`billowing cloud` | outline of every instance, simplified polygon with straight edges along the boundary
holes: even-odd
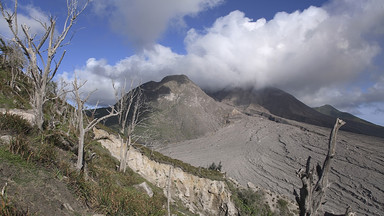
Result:
[[[132,81],[137,84],[146,82],[154,79],[157,80],[162,77],[175,73],[176,68],[180,66],[180,61],[185,57],[172,52],[171,49],[160,45],[155,45],[152,49],[148,50],[146,49],[139,55],[134,55],[126,58],[113,65],[109,65],[105,59],[98,60],[93,58],[88,59],[85,66],[79,69],[76,69],[75,72],[79,79],[83,81],[87,80],[87,84],[82,88],[86,92],[97,90],[94,95],[90,97],[89,103],[92,104],[99,102],[100,105],[106,105],[115,103],[112,85],[113,80],[118,86],[122,86],[125,80],[129,83]],[[71,82],[73,79],[73,74],[65,72],[60,76],[67,82]]]
[[[93,3],[93,9],[96,14],[103,16],[108,17],[111,26],[114,31],[126,37],[132,45],[139,49],[153,45],[156,41],[171,23],[182,24],[184,23],[183,18],[188,15],[192,16],[202,11],[215,6],[222,2],[222,0],[164,0],[160,1],[156,0],[95,0]]]
[[[383,103],[383,71],[376,71],[375,61],[382,51],[384,31],[384,2],[380,0],[351,1],[347,0],[334,0],[322,7],[310,7],[303,11],[298,11],[291,13],[280,12],[271,20],[259,19],[254,21],[239,11],[234,11],[223,17],[218,18],[212,26],[203,30],[190,29],[185,39],[185,43],[187,54],[183,55],[176,54],[169,48],[158,44],[145,48],[142,53],[128,57],[111,66],[104,60],[89,59],[85,66],[77,70],[78,74],[89,80],[93,86],[100,86],[110,85],[110,79],[121,80],[132,78],[144,82],[151,80],[159,80],[166,75],[173,74],[185,74],[202,87],[208,89],[218,89],[233,86],[252,86],[258,88],[269,86],[279,87],[297,96],[309,105],[315,106],[329,103],[338,107],[351,108],[363,103],[368,104]],[[356,83],[364,76],[371,85],[362,90]],[[101,98],[113,98],[104,96],[112,94],[111,90],[106,91],[97,96]],[[144,33],[139,31],[129,37],[136,37]],[[165,16],[164,20],[168,20],[177,13]],[[132,22],[137,20],[127,16],[124,17]],[[113,100],[104,100],[106,104]],[[368,78],[377,76],[374,80]]]

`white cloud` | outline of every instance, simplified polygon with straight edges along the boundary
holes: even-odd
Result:
[[[223,88],[229,86],[247,86],[262,87],[270,85],[278,87],[293,93],[309,105],[321,105],[327,103],[350,108],[359,104],[383,102],[383,78],[369,81],[374,83],[364,91],[354,84],[364,74],[375,66],[374,60],[382,51],[384,28],[384,2],[380,0],[353,1],[349,0],[335,0],[322,7],[310,7],[306,10],[290,13],[280,12],[271,20],[260,19],[255,21],[248,18],[241,11],[234,11],[226,16],[218,18],[212,27],[202,30],[190,29],[185,39],[187,54],[181,55],[172,52],[171,49],[157,44],[150,48],[146,48],[143,53],[128,57],[111,66],[104,60],[89,59],[86,65],[76,72],[93,83],[88,88],[97,86],[106,90],[93,98],[111,98],[111,87],[101,87],[110,85],[110,78],[122,80],[126,77],[144,81],[159,80],[168,74],[185,74],[198,84],[205,88]],[[177,4],[169,9],[152,2],[151,7],[156,8],[155,14],[149,17],[142,17],[139,11],[153,11],[137,1],[125,14],[118,25],[126,24],[125,33],[134,39],[142,36],[146,42],[153,41],[166,27],[168,21],[174,18],[179,19],[188,14],[197,13],[202,8],[214,5],[217,1],[198,1],[200,4]],[[152,27],[161,26],[151,32],[136,29],[147,25]],[[118,10],[113,20],[119,15],[123,15],[123,10]],[[154,18],[158,18],[158,23],[147,24]],[[113,6],[124,4],[121,0]],[[130,13],[133,8],[138,11]],[[367,78],[373,74],[366,74]],[[111,99],[104,102],[109,103]]]
[[[93,12],[102,16],[108,17],[111,26],[114,31],[126,37],[135,47],[139,49],[153,45],[156,41],[171,23],[184,24],[183,17],[188,16],[192,16],[202,11],[220,4],[223,0],[161,0],[163,1],[155,0],[95,0],[93,3]]]
[[[158,81],[161,78],[170,74],[175,73],[175,68],[179,67],[180,59],[184,57],[174,53],[168,48],[160,45],[156,45],[150,50],[145,49],[140,55],[134,55],[126,58],[113,65],[109,65],[105,59],[98,60],[93,58],[88,59],[85,66],[79,69],[76,69],[75,72],[80,80],[87,81],[86,85],[81,89],[86,92],[97,90],[90,98],[89,103],[92,104],[99,102],[100,105],[106,105],[115,103],[112,85],[112,80],[118,85],[123,85],[124,81],[130,82],[132,80],[136,83],[143,83],[155,79]],[[67,83],[73,80],[73,74],[65,73],[62,76]]]
[[[46,13],[35,7],[31,5],[25,5],[27,6],[21,5],[19,3],[18,18],[18,25],[25,25],[31,28],[30,29],[29,31],[30,35],[40,35],[44,33],[45,31],[44,27],[42,26],[40,22],[45,23],[49,23],[49,17]],[[8,24],[1,16],[0,23],[0,36],[10,40],[14,37],[9,29]],[[23,39],[23,35],[21,27],[20,27],[18,31],[19,34]],[[12,11],[8,10],[7,11],[12,14]]]

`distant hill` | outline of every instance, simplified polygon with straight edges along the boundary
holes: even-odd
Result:
[[[384,127],[377,125],[357,117],[351,114],[346,112],[342,112],[330,105],[324,105],[324,106],[313,108],[319,112],[331,117],[336,118],[340,118],[348,122],[348,126],[346,129],[354,128],[353,132],[369,135],[380,137],[384,137]]]
[[[332,117],[339,118],[344,119],[342,120],[352,121],[365,124],[372,126],[377,126],[377,125],[357,117],[349,113],[340,111],[328,104],[327,104],[320,107],[316,107],[312,108],[319,112]]]
[[[245,107],[258,105],[261,106],[267,110],[272,114],[288,119],[324,127],[333,127],[336,118],[339,117],[348,122],[342,129],[343,130],[361,134],[380,137],[384,137],[384,128],[373,124],[347,113],[343,113],[333,108],[333,109],[327,106],[319,109],[314,109],[306,105],[287,92],[273,87],[268,87],[261,89],[255,89],[251,88],[245,89],[240,88],[226,89],[219,91],[208,93],[216,100],[232,104],[232,105]]]
[[[219,101],[226,102],[236,106],[248,107],[254,105],[260,105],[272,114],[288,119],[294,120],[311,124],[327,127],[333,126],[334,122],[333,118],[320,113],[306,105],[288,93],[276,88],[268,87],[269,88],[257,89],[250,88],[246,89],[238,88],[230,89],[226,89],[208,94]]]

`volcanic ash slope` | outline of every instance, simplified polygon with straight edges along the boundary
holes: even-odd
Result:
[[[312,156],[314,164],[323,161],[327,152],[329,134],[331,129],[290,121],[293,124],[282,124],[271,121],[261,116],[243,116],[211,135],[192,140],[169,144],[158,151],[171,157],[179,159],[196,166],[206,167],[213,163],[222,162],[223,168],[227,175],[236,179],[245,186],[248,181],[265,188],[289,196],[294,200],[293,189],[301,188],[301,183],[295,172],[300,168],[304,167],[308,156]],[[331,185],[326,196],[325,212],[343,213],[349,204],[359,215],[384,215],[384,209],[384,139],[339,131],[335,158],[333,162],[330,177]]]

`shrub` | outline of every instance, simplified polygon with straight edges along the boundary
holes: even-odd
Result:
[[[38,162],[49,165],[57,163],[56,162],[57,153],[55,147],[52,143],[47,142],[43,142],[39,147],[37,150],[36,154],[34,157],[34,159]]]
[[[279,199],[277,202],[277,207],[279,212],[278,212],[280,216],[293,216],[294,214],[290,212],[289,208],[288,207],[288,203],[289,205],[288,201],[287,201],[283,199]]]
[[[260,192],[253,192],[252,190],[240,189],[238,193],[238,197],[242,203],[243,208],[241,208],[242,212],[246,213],[246,215],[272,215],[272,213],[269,207],[265,202],[263,198],[263,194]]]
[[[28,161],[32,155],[33,153],[30,147],[31,145],[29,140],[24,137],[20,135],[19,135],[14,138],[13,137],[9,145],[9,150],[11,153],[20,155]]]
[[[31,124],[26,120],[19,116],[18,115],[5,113],[6,114],[0,113],[0,130],[10,131],[16,134],[28,135],[29,134],[33,131],[33,128]]]
[[[210,170],[221,171],[222,169],[222,167],[221,160],[217,166],[214,162],[207,168]]]
[[[255,192],[249,189],[236,188],[231,182],[227,181],[226,182],[229,188],[232,193],[232,199],[238,209],[239,213],[239,215],[251,215],[270,216],[274,215],[270,208],[266,203],[264,199],[264,196],[263,192],[259,191]]]

